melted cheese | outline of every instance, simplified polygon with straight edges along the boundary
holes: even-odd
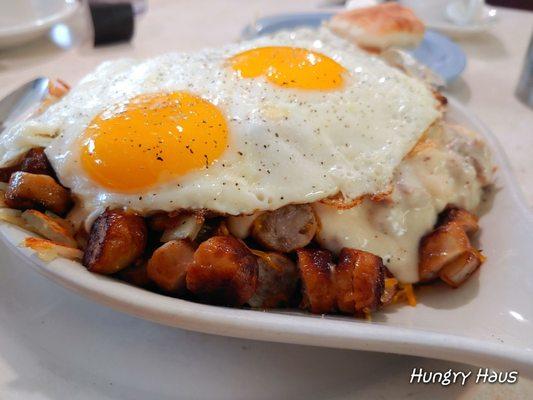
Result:
[[[448,126],[444,130],[434,129],[426,140],[418,146],[400,165],[395,174],[393,191],[387,200],[378,202],[366,199],[359,205],[347,210],[341,210],[316,202],[314,206],[321,223],[321,229],[318,235],[318,240],[322,246],[338,253],[342,247],[350,247],[369,251],[382,257],[385,264],[401,282],[418,282],[418,248],[421,237],[432,229],[440,212],[450,203],[474,212],[482,200],[483,187],[490,182],[492,169],[489,153],[483,142],[470,133]]]

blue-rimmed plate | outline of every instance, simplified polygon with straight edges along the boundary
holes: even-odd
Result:
[[[466,64],[466,56],[459,46],[445,36],[434,31],[428,30],[425,34],[423,40],[417,48],[409,51],[416,59],[427,66],[443,78],[448,84],[457,79],[465,68]],[[329,12],[320,12],[316,13],[301,13],[281,14],[264,17],[257,20],[252,24],[247,26],[242,33],[242,38],[249,39],[267,34],[270,34],[280,30],[291,29],[298,27],[319,27],[322,23],[330,18],[335,13]]]

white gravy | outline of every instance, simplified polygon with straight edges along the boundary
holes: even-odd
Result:
[[[490,158],[490,154],[484,142],[472,133],[455,126],[439,126],[432,129],[425,141],[419,144],[416,148],[399,166],[395,174],[391,196],[385,200],[375,201],[367,198],[358,206],[345,210],[339,210],[332,206],[315,202],[314,207],[321,224],[317,239],[322,246],[336,252],[345,246],[369,251],[382,257],[385,264],[400,282],[410,283],[418,281],[418,248],[420,239],[433,228],[439,214],[449,203],[458,206],[474,213],[481,202],[484,187],[490,183],[493,169]]]

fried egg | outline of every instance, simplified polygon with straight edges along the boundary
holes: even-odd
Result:
[[[142,214],[180,209],[207,209],[231,215],[250,214],[258,210],[273,210],[290,203],[309,203],[334,195],[350,200],[366,194],[387,192],[396,167],[434,121],[440,117],[438,105],[431,91],[422,83],[387,65],[381,60],[362,51],[324,28],[318,31],[304,29],[194,53],[173,53],[146,60],[123,59],[104,63],[85,78],[63,98],[40,115],[12,127],[0,138],[0,164],[5,165],[15,162],[22,152],[36,146],[46,146],[46,153],[62,184],[71,189],[77,201],[77,213],[86,219],[109,207],[128,207]]]

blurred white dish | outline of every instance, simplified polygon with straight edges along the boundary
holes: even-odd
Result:
[[[2,11],[0,14],[0,49],[15,46],[32,40],[44,34],[51,26],[64,20],[74,13],[80,5],[79,0],[18,0],[14,1],[6,1],[2,2]]]
[[[399,2],[408,7],[412,8],[420,19],[422,19],[428,28],[436,30],[452,37],[459,37],[482,33],[488,30],[492,24],[497,20],[497,10],[488,6],[483,4],[479,9],[478,16],[475,21],[467,24],[457,24],[450,21],[447,10],[452,2],[449,0],[400,0]],[[452,7],[453,11],[456,8]]]
[[[455,0],[448,4],[446,8],[446,15],[449,20],[455,24],[463,26],[475,23],[483,18],[483,11],[485,7],[485,0]]]
[[[172,326],[214,334],[261,340],[424,356],[510,370],[518,369],[523,376],[533,376],[533,310],[531,306],[531,295],[533,288],[533,270],[530,266],[530,239],[533,235],[533,214],[526,206],[499,146],[488,130],[457,102],[451,99],[446,119],[481,133],[493,149],[495,164],[499,166],[496,195],[490,210],[480,221],[482,230],[479,240],[488,259],[481,269],[464,285],[455,291],[437,284],[420,288],[419,304],[415,307],[402,306],[374,314],[372,323],[347,317],[309,315],[295,310],[264,312],[203,305],[142,290],[109,278],[90,273],[78,263],[61,259],[46,264],[40,261],[28,249],[17,247],[26,235],[22,230],[4,223],[0,224],[0,236],[21,259],[22,263],[31,266],[44,275],[68,288],[107,306],[149,320]]]

